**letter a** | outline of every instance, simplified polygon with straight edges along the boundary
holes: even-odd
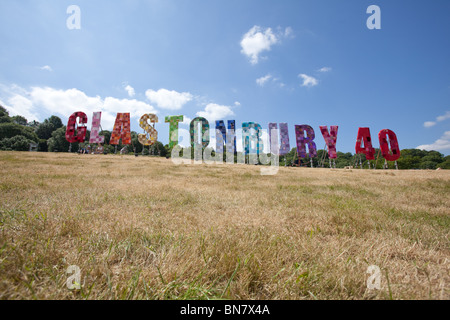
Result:
[[[367,160],[373,160],[374,158],[375,149],[372,147],[372,143],[371,139],[370,130],[368,127],[360,127],[358,130],[357,143],[356,141],[355,152],[357,154],[365,154]]]
[[[70,30],[77,29],[81,29],[81,11],[78,5],[70,5],[67,9],[67,14],[73,14],[67,19],[66,24],[68,29]]]
[[[367,20],[367,28],[371,30],[376,29],[381,29],[381,10],[379,6],[375,5],[372,5],[367,8],[366,14],[372,14]]]

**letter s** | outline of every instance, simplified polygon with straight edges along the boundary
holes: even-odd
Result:
[[[158,133],[156,129],[149,124],[148,122],[150,119],[150,123],[158,123],[158,117],[154,114],[145,114],[141,117],[140,122],[140,127],[147,133],[145,134],[139,134],[138,137],[139,142],[143,145],[147,146],[152,145],[156,143],[158,137]]]

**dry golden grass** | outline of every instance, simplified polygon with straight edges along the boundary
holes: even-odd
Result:
[[[261,176],[259,166],[237,165],[174,165],[170,160],[148,157],[0,152],[0,191],[0,299],[339,299],[450,299],[449,283],[450,171],[339,170],[295,168],[281,168],[276,176]],[[70,290],[66,287],[67,269],[71,264],[81,267],[82,290]],[[368,265],[378,265],[382,271],[381,290],[367,290]]]

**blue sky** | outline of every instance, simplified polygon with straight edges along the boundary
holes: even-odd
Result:
[[[397,135],[401,149],[418,147],[450,154],[450,0],[421,1],[343,0],[292,1],[238,0],[161,0],[31,1],[1,0],[0,5],[0,71],[0,103],[8,109],[11,115],[22,114],[28,119],[42,121],[53,114],[60,116],[65,124],[71,112],[85,111],[91,121],[93,111],[103,111],[102,128],[111,131],[116,112],[131,112],[132,130],[143,133],[137,122],[142,114],[152,112],[158,115],[159,140],[167,144],[169,125],[163,122],[166,115],[184,115],[188,121],[200,115],[209,119],[214,127],[214,120],[235,120],[239,129],[243,121],[259,122],[266,130],[269,122],[285,122],[289,124],[291,147],[294,147],[294,124],[309,124],[315,129],[317,148],[326,146],[319,129],[320,125],[339,125],[337,150],[353,153],[359,127],[370,127],[375,147],[379,147],[377,135],[381,129],[392,129]],[[377,5],[381,10],[381,29],[369,30],[365,24],[370,15],[366,11],[369,5]],[[80,6],[81,29],[68,30],[66,21],[71,15],[66,12],[70,5]],[[189,125],[183,124],[179,127],[186,130]]]

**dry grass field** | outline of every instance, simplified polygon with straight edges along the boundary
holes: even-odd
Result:
[[[276,176],[260,176],[260,166],[238,165],[174,165],[170,159],[126,156],[0,152],[0,299],[450,299],[450,171],[339,170],[282,167]],[[69,265],[78,265],[81,271],[81,290],[69,290],[66,285]],[[368,290],[367,285],[369,265],[377,265],[381,270],[381,290]]]

